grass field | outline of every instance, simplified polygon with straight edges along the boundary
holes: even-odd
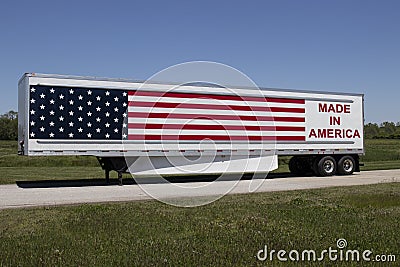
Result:
[[[6,184],[13,183],[17,181],[38,180],[54,180],[104,178],[104,173],[99,166],[95,157],[73,156],[31,157],[17,156],[17,141],[0,141],[0,184]],[[361,170],[391,169],[400,168],[400,140],[366,140],[365,144],[366,154],[360,160],[366,164]],[[288,164],[289,157],[280,157],[280,168],[273,172],[288,172]],[[116,179],[116,174],[112,172],[111,177]]]
[[[336,239],[345,238],[348,243],[347,249],[370,250],[375,254],[394,254],[399,262],[400,183],[363,186],[284,192],[258,193],[247,195],[229,195],[209,205],[195,208],[177,208],[154,201],[146,201],[126,203],[85,205],[26,209],[4,210],[0,212],[0,266],[173,266],[229,266],[280,265],[277,259],[272,262],[259,262],[256,258],[256,253],[266,245],[271,249],[299,250],[312,249],[319,252],[330,247],[336,248]],[[311,263],[307,262],[295,266],[332,266],[327,257],[324,262]],[[367,264],[361,262],[361,266],[376,266],[376,264]],[[352,262],[343,265],[357,265]]]

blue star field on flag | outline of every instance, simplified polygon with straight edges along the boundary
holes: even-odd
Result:
[[[81,139],[88,140],[92,139],[97,140],[101,139],[120,140],[127,138],[127,125],[126,112],[128,105],[128,90],[114,90],[71,87],[63,87],[43,86],[39,85],[30,87],[29,113],[29,139],[70,139],[74,140]]]

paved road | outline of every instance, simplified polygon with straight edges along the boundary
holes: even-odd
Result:
[[[103,186],[99,185],[87,185],[70,181],[47,183],[38,182],[20,183],[0,186],[0,209],[40,206],[47,206],[73,204],[144,200],[153,198],[141,189],[145,186],[145,190],[159,196],[160,198],[169,199],[201,196],[206,197],[220,194],[230,188],[232,188],[228,194],[247,193],[255,190],[248,188],[258,185],[256,192],[264,192],[294,190],[341,186],[360,185],[393,182],[400,182],[400,170],[387,170],[383,171],[367,171],[349,176],[323,177],[283,177],[275,176],[275,178],[263,180],[260,186],[261,180],[248,180],[234,181],[230,180],[211,183],[209,181],[181,183],[174,183],[171,188],[170,184],[150,183],[140,186],[136,184],[131,184],[122,186],[114,185]]]

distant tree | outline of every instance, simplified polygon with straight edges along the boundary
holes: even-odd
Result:
[[[381,125],[381,133],[382,133],[386,136],[394,135],[396,131],[396,127],[395,123],[391,122],[383,122]]]
[[[376,138],[379,134],[380,130],[378,124],[374,123],[369,123],[365,125],[364,129],[364,133],[366,138]]]
[[[0,139],[3,140],[17,140],[18,134],[18,116],[17,112],[14,111],[10,111],[2,115],[0,115]]]

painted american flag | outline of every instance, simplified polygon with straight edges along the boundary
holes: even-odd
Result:
[[[83,139],[87,140],[92,139],[97,140],[102,139],[119,140],[127,138],[127,125],[124,121],[128,104],[128,90],[115,90],[84,88],[40,86],[30,86],[29,111],[29,138],[34,139]]]
[[[244,96],[173,92],[167,92],[136,90],[103,89],[77,87],[47,86],[38,85],[30,87],[29,120],[29,138],[33,139],[108,140],[169,141],[197,141],[205,139],[216,141],[305,141],[305,99]]]

